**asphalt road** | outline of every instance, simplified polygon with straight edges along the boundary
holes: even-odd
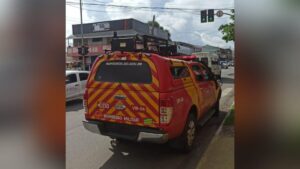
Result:
[[[84,118],[82,104],[82,100],[68,102],[66,106],[67,111],[66,116],[66,167],[69,169],[141,169],[139,168],[148,169],[158,168],[169,169],[194,169],[197,165],[213,137],[224,119],[227,112],[233,101],[234,75],[234,68],[229,66],[229,69],[222,69],[222,76],[223,84],[222,86],[223,92],[221,100],[221,111],[220,116],[211,118],[203,127],[199,128],[196,139],[196,145],[194,150],[188,154],[182,154],[173,150],[163,143],[163,145],[146,143],[123,142],[115,145],[111,145],[111,138],[94,134],[89,132],[84,129],[81,122]]]

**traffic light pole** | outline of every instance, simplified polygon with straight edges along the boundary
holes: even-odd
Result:
[[[83,34],[83,25],[82,10],[82,0],[80,0],[80,13],[81,27],[81,46],[85,45],[82,43],[84,43]],[[86,56],[82,55],[82,70],[85,70],[85,57]]]
[[[225,13],[223,11],[223,14],[231,16],[235,16],[233,14]]]
[[[153,15],[152,25],[151,34],[154,35],[154,25],[155,19],[155,15]]]

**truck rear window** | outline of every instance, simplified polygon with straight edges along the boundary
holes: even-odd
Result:
[[[103,61],[98,68],[97,73],[96,71],[95,81],[108,82],[131,83],[146,83],[148,84],[152,82],[152,77],[151,70],[149,66],[146,62],[140,61]]]

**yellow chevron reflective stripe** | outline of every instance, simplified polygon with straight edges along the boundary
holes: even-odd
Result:
[[[156,86],[158,87],[159,85],[159,81],[154,77],[156,76],[152,76],[153,82],[155,85]]]
[[[113,92],[114,92],[114,90],[110,90],[105,89],[103,89],[107,91],[102,93],[104,94],[101,96],[99,97],[101,98],[97,99],[101,101]],[[92,113],[94,111],[97,106],[97,102],[94,102],[96,103],[92,105],[90,109]],[[112,87],[113,88],[114,88],[119,84],[115,83],[114,83]]]
[[[147,106],[146,105],[134,92],[133,92],[129,92],[132,97],[141,105]],[[157,123],[159,120],[158,118],[153,111],[149,108],[148,107],[148,111],[146,113],[150,115],[152,119],[153,118]],[[124,86],[126,90],[130,90],[128,86],[125,84]]]
[[[154,107],[157,112],[158,110],[158,104],[154,102],[152,98],[145,92],[140,92],[141,95],[144,96],[145,100],[149,101],[147,102],[149,103],[153,106],[151,107]],[[143,90],[140,88],[141,87],[135,84],[131,85],[136,89],[139,90]]]
[[[148,64],[152,70],[156,73],[157,71],[155,66],[153,62],[146,56],[144,56],[142,60],[146,62],[147,64],[148,62]]]

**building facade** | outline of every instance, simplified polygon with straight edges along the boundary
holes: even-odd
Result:
[[[83,44],[82,43],[81,28],[81,24],[72,25],[72,31],[73,31],[71,36],[66,38],[73,41],[73,45],[67,47],[67,55],[74,58],[74,60],[80,60],[80,66],[89,71],[91,67],[97,56],[104,54],[106,50],[111,50],[111,41],[113,37],[114,32],[117,32],[118,37],[132,37],[138,35],[149,35],[165,39],[169,39],[168,32],[156,27],[152,30],[151,26],[147,24],[134,19],[125,19],[121,20],[116,20],[100,22],[91,23],[83,24]],[[89,52],[86,56],[82,57],[82,56],[78,54],[78,47],[83,45],[89,46]]]
[[[217,54],[219,56],[220,60],[232,60],[233,58],[232,50],[230,49],[223,49],[221,48],[208,45],[206,45],[202,47],[202,51],[204,52],[208,52]]]

